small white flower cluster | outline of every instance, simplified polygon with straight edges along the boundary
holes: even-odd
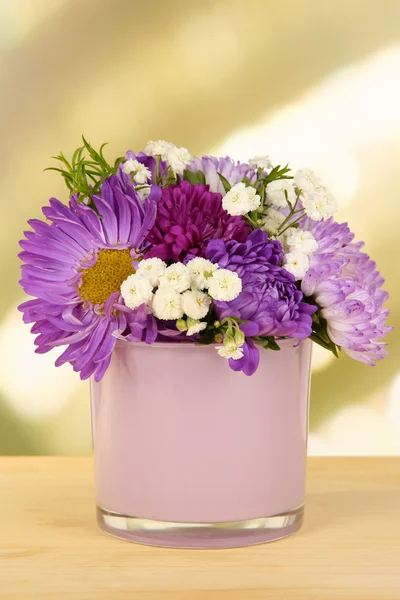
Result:
[[[235,299],[241,291],[242,285],[240,277],[234,272],[224,269],[219,269],[218,265],[199,257],[188,261],[187,265],[177,263],[167,266],[165,262],[158,258],[145,259],[139,262],[138,268],[135,274],[129,276],[121,285],[121,293],[125,303],[130,309],[135,309],[145,303],[150,311],[158,318],[162,320],[177,320],[178,330],[186,331],[189,336],[206,328],[206,323],[199,321],[206,316],[209,310],[212,300],[229,301]],[[184,314],[188,317],[187,322],[183,320]]]
[[[270,171],[273,169],[273,165],[269,156],[267,155],[263,155],[265,156],[254,156],[253,158],[249,159],[248,163],[250,167],[256,170],[261,169],[266,171]]]
[[[219,355],[224,358],[236,360],[240,359],[243,355],[243,351],[241,347],[233,340],[229,340],[222,346],[216,347]]]
[[[337,203],[325,186],[323,186],[314,173],[308,169],[304,169],[295,173],[294,179],[284,179],[274,180],[266,186],[266,200],[267,206],[262,219],[262,228],[282,243],[285,256],[284,268],[294,275],[297,281],[302,279],[309,269],[311,254],[317,249],[318,245],[312,233],[298,228],[291,228],[290,224],[294,218],[287,222],[287,215],[289,215],[289,206],[296,207],[297,194],[305,211],[301,214],[317,221],[328,218],[333,215],[337,208]],[[297,219],[301,209],[297,213]]]
[[[161,160],[166,162],[175,175],[182,175],[186,167],[193,161],[193,157],[186,148],[182,147],[179,148],[169,142],[162,140],[150,141],[145,145],[145,153],[154,156],[159,156]]]
[[[280,213],[280,209],[287,209],[296,205],[297,196],[301,201],[305,216],[306,215],[316,222],[328,218],[337,211],[337,203],[333,196],[310,169],[304,169],[296,172],[294,178],[287,179],[283,178],[274,180],[267,184],[265,191],[266,206],[270,207],[266,211],[261,208],[261,198],[254,186],[240,182],[232,186],[223,198],[223,207],[231,216],[243,216],[258,209],[263,213],[259,218],[264,221],[265,229],[274,234],[278,234],[278,228],[287,217]],[[268,156],[250,158],[249,165],[255,169],[270,170],[273,166]]]
[[[268,210],[262,219],[261,226],[262,229],[270,234],[270,236],[280,239],[279,233],[279,229],[283,223],[285,219],[285,215],[278,210],[272,208],[268,208]]]
[[[256,193],[256,189],[251,186],[246,186],[245,183],[241,182],[234,185],[226,194],[223,198],[222,204],[224,209],[231,215],[234,216],[244,215],[259,208],[261,201],[261,197]]]
[[[300,199],[305,210],[305,214],[315,221],[319,221],[330,217],[337,211],[337,202],[329,191],[319,180],[313,172],[309,169],[304,169],[296,172],[293,180],[289,179],[280,179],[272,181],[267,185],[266,192],[266,198],[268,203],[279,209],[288,207],[288,200],[293,206],[296,201],[296,187],[300,192]]]
[[[140,185],[145,185],[151,177],[151,171],[144,165],[135,159],[129,159],[124,162],[122,169],[124,173],[128,174],[132,174],[132,178],[134,182]]]
[[[288,271],[293,274],[296,280],[302,279],[309,269],[310,263],[310,255],[318,248],[318,244],[311,232],[299,229],[291,229],[287,230],[284,241],[285,260],[283,267]]]
[[[294,179],[294,184],[301,192],[300,197],[306,213],[312,220],[317,221],[331,217],[337,210],[337,201],[328,190],[320,181],[312,170],[306,168],[296,172]]]
[[[288,200],[293,206],[296,200],[296,195],[294,187],[291,179],[279,179],[271,182],[267,185],[266,190],[266,197],[267,203],[271,204],[277,208],[288,208]]]
[[[245,341],[244,333],[240,329],[236,323],[236,327],[229,327],[223,342],[223,345],[217,347],[218,354],[222,357],[229,359],[237,360],[241,358],[244,353],[242,348]]]

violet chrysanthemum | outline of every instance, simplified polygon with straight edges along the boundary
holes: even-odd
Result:
[[[147,237],[147,241],[153,246],[146,257],[158,257],[165,260],[183,261],[188,254],[195,256],[204,256],[207,245],[210,240],[218,238],[225,241],[231,240],[244,241],[249,233],[249,228],[243,218],[230,216],[222,207],[222,194],[209,191],[208,187],[201,184],[192,185],[186,180],[176,185],[171,185],[163,189],[161,198],[158,204],[156,222]]]
[[[282,262],[283,255],[280,241],[269,241],[266,233],[256,228],[249,236],[245,244],[232,241],[225,243],[219,240],[214,240],[209,243],[205,257],[220,266],[236,272],[242,278],[242,291],[235,300],[228,302],[215,302],[219,318],[235,316],[247,322],[240,327],[247,337],[264,336],[290,337],[302,340],[310,335],[312,330],[312,314],[316,311],[316,307],[302,301],[304,295],[296,287],[294,276],[278,265]],[[243,358],[236,360],[230,359],[230,366],[235,370],[242,370],[250,376],[258,366],[254,354],[258,351],[248,339]]]
[[[114,175],[102,184],[101,195],[92,197],[99,214],[73,197],[68,207],[53,198],[43,212],[49,223],[38,220],[28,221],[34,231],[26,231],[26,239],[20,242],[23,252],[19,255],[23,262],[21,283],[25,291],[36,298],[26,302],[18,308],[24,313],[24,322],[33,323],[32,332],[38,335],[35,341],[37,353],[44,353],[58,346],[68,346],[56,362],[57,366],[69,361],[84,380],[94,374],[96,380],[101,379],[110,362],[116,334],[124,332],[135,320],[134,313],[121,304],[120,285],[134,271],[133,262],[134,256],[141,251],[145,238],[155,219],[158,188],[154,187],[151,195],[143,204],[131,185],[123,185]],[[149,330],[143,334],[143,338],[153,342],[157,333],[153,316],[145,322]],[[132,337],[138,336],[138,326],[132,328]],[[144,331],[143,316],[140,312],[140,328]]]
[[[371,365],[376,361],[384,358],[387,353],[381,340],[392,328],[385,325],[389,311],[382,307],[389,295],[381,289],[384,279],[376,269],[376,265],[367,254],[362,252],[363,242],[353,243],[354,235],[346,224],[337,224],[332,218],[318,223],[307,219],[302,227],[311,231],[318,243],[318,248],[311,257],[309,270],[302,281],[302,290],[305,295],[313,297],[315,301],[321,308],[320,313],[327,323],[327,332],[334,343],[341,347],[353,358]]]
[[[205,182],[209,187],[210,191],[220,193],[224,195],[225,191],[220,179],[219,172],[232,186],[242,181],[246,177],[253,183],[257,176],[255,171],[247,164],[233,161],[230,157],[220,158],[209,156],[195,157],[192,163],[186,169],[195,173],[200,170],[204,173],[205,178]]]

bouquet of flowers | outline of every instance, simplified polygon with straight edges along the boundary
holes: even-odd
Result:
[[[252,375],[258,367],[260,351],[278,351],[280,340],[291,338],[298,345],[307,337],[337,355],[341,348],[353,358],[372,365],[386,354],[382,338],[391,329],[384,324],[389,312],[382,307],[389,295],[381,289],[384,280],[347,225],[333,220],[337,201],[309,168],[292,173],[288,166],[273,166],[268,156],[253,157],[247,164],[210,156],[192,157],[188,150],[164,141],[150,141],[138,155],[130,151],[110,165],[104,157],[104,145],[97,152],[84,138],[69,162],[62,153],[57,157],[60,167],[50,167],[62,174],[70,195],[68,206],[53,197],[43,211],[46,221],[33,219],[21,245],[22,273],[21,285],[32,298],[20,306],[25,323],[31,323],[38,354],[56,347],[67,346],[56,361],[57,367],[68,361],[84,380],[93,375],[98,382],[107,370],[117,338],[135,342],[174,341],[216,345],[217,354],[227,359],[231,369]]]

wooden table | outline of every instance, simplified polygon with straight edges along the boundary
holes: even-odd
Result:
[[[92,463],[91,458],[2,457],[0,461],[0,600],[92,600],[262,600],[321,600],[338,598],[360,600],[400,600],[400,458],[310,458],[309,462],[306,519],[303,529],[292,537],[267,545],[241,549],[207,551],[158,549],[131,544],[107,536],[98,529],[95,520]]]

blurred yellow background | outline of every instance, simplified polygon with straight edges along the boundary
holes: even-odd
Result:
[[[358,239],[362,239],[383,273],[390,293],[391,325],[399,323],[400,299],[398,248],[400,137],[400,2],[396,0],[294,0],[290,1],[244,0],[146,0],[0,0],[0,173],[0,193],[3,225],[0,238],[2,282],[0,328],[0,454],[83,454],[91,452],[89,389],[67,365],[58,370],[52,366],[57,354],[34,355],[33,338],[15,307],[25,298],[17,283],[19,277],[18,244],[27,219],[40,216],[40,208],[53,195],[67,201],[66,189],[57,174],[41,172],[61,148],[68,157],[79,143],[82,132],[95,145],[108,140],[107,157],[115,157],[130,149],[140,150],[148,139],[166,139],[189,148],[193,154],[226,153],[244,160],[256,154],[269,154],[275,164],[289,162],[294,169],[308,166],[318,172],[340,201],[338,221],[348,220]],[[318,347],[314,351],[311,415],[310,454],[400,454],[400,397],[399,338],[395,330],[389,337],[390,357],[373,369],[343,356],[338,361]]]

